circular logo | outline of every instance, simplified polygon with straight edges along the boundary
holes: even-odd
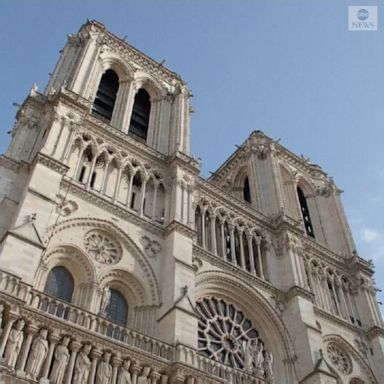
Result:
[[[360,21],[364,21],[368,19],[369,17],[369,12],[365,9],[364,8],[360,9],[357,13],[357,17]]]

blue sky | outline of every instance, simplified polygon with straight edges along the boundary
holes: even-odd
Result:
[[[297,154],[304,154],[330,174],[344,192],[342,197],[360,256],[375,260],[377,284],[384,288],[384,80],[384,5],[378,1],[292,0],[235,0],[101,1],[95,0],[69,1],[1,0],[0,5],[1,58],[0,65],[0,152],[4,151],[10,140],[6,133],[11,128],[16,110],[11,103],[23,101],[31,85],[35,82],[43,89],[69,33],[75,33],[87,18],[99,20],[118,36],[126,36],[129,42],[158,61],[165,59],[165,64],[184,78],[193,92],[192,152],[203,159],[203,176],[215,170],[254,129],[260,129]],[[347,6],[361,4],[378,5],[379,27],[378,32],[347,32]]]

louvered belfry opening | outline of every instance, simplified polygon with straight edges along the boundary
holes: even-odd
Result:
[[[150,109],[151,108],[150,97],[147,91],[141,88],[136,94],[129,128],[129,134],[137,137],[145,141],[147,137],[149,121]]]
[[[308,206],[306,198],[304,194],[304,193],[300,187],[297,187],[297,192],[298,196],[303,219],[307,235],[308,235],[314,238],[315,237],[311,220]]]
[[[107,70],[102,76],[93,106],[92,113],[100,116],[109,121],[111,120],[114,107],[119,86],[119,79],[116,73],[112,70]]]

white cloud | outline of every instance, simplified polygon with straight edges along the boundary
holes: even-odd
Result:
[[[363,231],[363,240],[367,243],[372,243],[378,241],[382,236],[379,232],[373,229],[368,228],[364,228]]]
[[[361,229],[360,236],[362,245],[364,249],[363,255],[364,253],[365,258],[369,259],[373,259],[374,263],[380,263],[384,262],[384,234],[375,229],[366,227]]]

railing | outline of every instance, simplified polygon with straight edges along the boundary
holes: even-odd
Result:
[[[202,372],[211,377],[214,381],[237,384],[266,384],[265,379],[228,366],[201,355],[194,349],[180,344],[173,346],[120,325],[111,322],[106,319],[75,306],[36,290],[24,282],[18,277],[0,270],[0,292],[18,299],[24,302],[25,307],[38,311],[45,315],[59,319],[63,322],[72,324],[96,335],[101,336],[137,351],[148,355],[169,364],[179,364]]]
[[[130,347],[167,361],[173,361],[174,347],[170,345],[135,331],[131,329],[112,322],[102,317],[87,311],[68,303],[31,288],[32,287],[20,281],[20,278],[14,276],[3,271],[0,271],[0,291],[16,297],[26,302],[27,306],[40,311],[46,314],[60,319],[66,322],[69,322],[94,333],[113,339]]]

